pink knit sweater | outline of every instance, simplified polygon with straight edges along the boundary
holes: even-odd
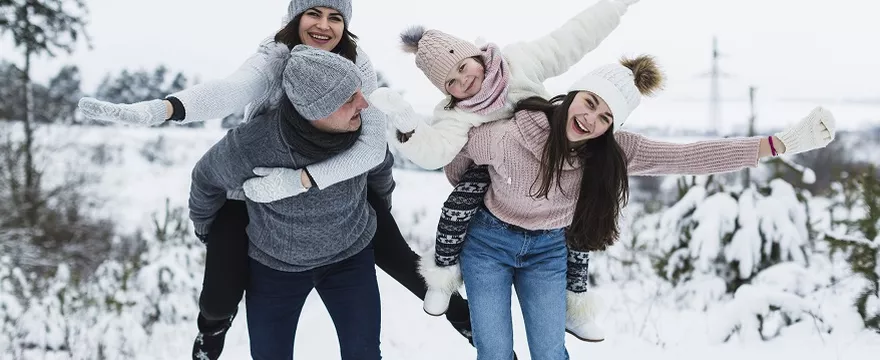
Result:
[[[529,196],[539,175],[541,154],[549,133],[549,124],[546,116],[541,112],[520,111],[509,121],[499,121],[488,123],[470,130],[468,143],[461,152],[445,169],[449,181],[454,186],[470,164],[488,165],[492,183],[485,197],[486,207],[496,216],[507,223],[531,230],[563,228],[570,225],[576,203],[582,170],[568,165],[564,168],[561,180],[565,195],[554,185],[547,198],[539,200]],[[625,153],[629,175],[698,175],[736,171],[746,167],[757,167],[760,137],[727,139],[704,141],[688,144],[680,144],[655,141],[634,133],[620,131],[615,133],[615,138]]]

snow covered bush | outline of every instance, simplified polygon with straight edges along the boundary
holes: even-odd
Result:
[[[109,256],[110,244],[115,232],[113,220],[94,215],[100,204],[92,194],[87,194],[84,189],[95,182],[94,178],[76,169],[58,174],[45,175],[42,169],[51,159],[52,149],[38,147],[31,156],[40,161],[36,170],[29,170],[23,166],[28,150],[17,137],[20,133],[13,127],[8,126],[1,129],[0,137],[0,235],[0,248],[3,254],[9,255],[13,265],[25,272],[48,277],[53,275],[58,264],[66,262],[72,280],[79,280],[92,272]],[[29,189],[28,178],[33,184]]]
[[[12,359],[104,359],[133,358],[144,352],[154,336],[165,338],[179,335],[179,323],[194,323],[198,310],[197,302],[203,269],[203,247],[189,231],[184,209],[180,207],[172,208],[167,202],[164,211],[153,216],[154,230],[146,236],[141,234],[113,241],[114,255],[81,281],[72,278],[68,266],[64,263],[57,264],[51,277],[40,277],[16,267],[9,255],[0,259],[0,353],[10,354]]]
[[[158,332],[163,333],[183,322],[193,322],[198,311],[197,304],[198,291],[201,287],[202,245],[189,234],[184,208],[172,208],[166,200],[166,207],[161,214],[153,214],[153,232],[146,236],[138,234],[117,244],[121,256],[102,264],[84,291],[93,305],[82,313],[82,322],[88,330],[84,332],[74,352],[83,356],[96,353],[102,358],[132,358],[144,351],[152,336]]]
[[[145,255],[146,263],[138,272],[136,280],[143,292],[145,303],[145,316],[144,327],[150,332],[154,324],[158,323],[172,325],[182,322],[194,322],[198,312],[197,301],[202,281],[204,247],[190,231],[188,226],[189,220],[183,207],[172,208],[167,200],[165,212],[160,218],[154,214],[154,243],[149,246]]]
[[[604,251],[593,253],[590,260],[590,279],[591,285],[609,284],[621,284],[632,281],[643,285],[650,282],[656,284],[657,278],[653,271],[652,256],[656,243],[648,234],[655,232],[654,225],[661,214],[654,208],[655,204],[631,202],[625,209],[620,224],[624,228],[617,243]]]
[[[168,154],[167,144],[165,136],[160,134],[156,138],[154,141],[146,142],[140,150],[140,154],[150,163],[156,163],[165,166],[172,166],[173,161]]]
[[[70,272],[66,264],[60,264],[56,269],[56,274],[47,281],[48,289],[40,296],[36,296],[26,300],[25,310],[17,320],[16,329],[17,337],[15,347],[20,353],[21,359],[66,359],[70,356],[71,335],[77,332],[74,312],[80,308],[78,288],[71,286]]]
[[[717,340],[728,341],[738,334],[742,337],[768,340],[778,336],[783,328],[808,319],[818,323],[821,331],[828,331],[810,295],[829,281],[810,269],[813,245],[807,206],[810,194],[799,191],[783,180],[775,179],[761,187],[754,185],[742,190],[728,191],[710,177],[704,182],[681,182],[679,201],[659,215],[654,221],[654,230],[639,234],[656,243],[656,253],[652,260],[656,273],[673,286],[672,293],[680,307],[710,311],[721,311],[729,315],[713,333]]]
[[[12,261],[10,256],[3,254],[0,258],[0,353],[9,354],[15,356],[16,354],[13,350],[18,339],[16,325],[25,308],[25,304],[22,303],[22,299],[29,295],[30,289],[24,275],[21,270],[13,266]]]

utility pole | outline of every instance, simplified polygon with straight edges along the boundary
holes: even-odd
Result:
[[[719,48],[717,36],[713,36],[710,70],[699,75],[698,77],[703,78],[708,77],[710,81],[709,96],[709,113],[708,113],[706,133],[711,136],[719,136],[723,130],[722,124],[721,107],[722,98],[721,95],[721,78],[730,76],[721,70],[720,59],[726,55],[721,52]]]
[[[708,131],[709,131],[710,135],[716,136],[720,134],[721,124],[721,111],[720,78],[721,74],[719,62],[720,55],[717,36],[713,36],[713,43],[711,67],[710,74],[710,111]]]
[[[755,100],[756,86],[750,86],[749,91],[750,110],[750,114],[748,132],[749,137],[755,136],[755,127],[756,115]],[[750,185],[750,169],[746,168],[743,186],[747,189]]]
[[[750,108],[750,113],[751,115],[749,121],[748,136],[755,136],[755,124],[756,116],[755,99],[755,95],[757,88],[754,86],[750,86],[749,90]]]

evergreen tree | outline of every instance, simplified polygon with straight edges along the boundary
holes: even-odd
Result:
[[[34,163],[34,145],[35,107],[35,101],[30,76],[32,61],[36,56],[43,55],[55,57],[58,51],[71,53],[81,36],[86,36],[85,32],[87,9],[83,0],[0,0],[0,35],[11,33],[14,45],[23,54],[24,62],[21,73],[24,90],[25,113],[24,118],[25,142],[25,178],[26,202],[23,206],[31,225],[36,224],[36,216],[33,204],[39,197],[40,185],[38,179],[39,175]]]
[[[856,235],[852,236],[845,236],[825,234],[834,251],[844,251],[851,270],[865,280],[865,285],[855,301],[855,306],[864,323],[865,327],[880,333],[880,181],[876,168],[872,167],[862,174],[848,178],[844,186],[837,189],[842,193],[840,205],[849,210],[848,215],[857,214],[843,219],[837,219],[836,223]]]
[[[0,120],[23,120],[25,117],[24,108],[24,93],[23,72],[12,63],[0,59],[0,99],[4,99],[0,104]]]
[[[685,307],[706,310],[717,307],[722,308],[728,319],[716,328],[716,338],[727,341],[738,334],[742,337],[768,340],[778,336],[781,330],[810,318],[823,322],[810,296],[823,282],[822,277],[812,273],[809,269],[813,244],[807,206],[809,194],[798,190],[781,179],[772,180],[765,186],[752,186],[742,190],[728,191],[711,178],[704,183],[680,181],[680,200],[662,213],[656,225],[656,241],[660,248],[653,260],[656,273],[672,285],[676,296]]]
[[[81,80],[78,67],[74,65],[69,65],[61,68],[58,73],[50,79],[48,86],[35,86],[35,98],[39,103],[43,104],[37,111],[35,117],[38,122],[49,123],[57,123],[70,124],[75,122],[75,115],[78,101],[83,95],[80,89]]]

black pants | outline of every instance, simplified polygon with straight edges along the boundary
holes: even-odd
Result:
[[[202,316],[209,320],[219,320],[228,318],[234,314],[246,288],[249,274],[248,239],[245,229],[249,221],[246,206],[243,201],[228,200],[220,210],[209,232],[206,259],[205,277],[199,303]],[[423,301],[427,288],[417,272],[417,263],[419,256],[413,252],[402,236],[396,222],[382,199],[368,190],[368,201],[377,213],[377,227],[373,242],[376,265]],[[452,325],[463,335],[471,332],[468,303],[456,294],[451,300],[446,316]]]
[[[207,245],[203,286],[200,296],[199,303],[201,315],[209,321],[225,320],[234,315],[242,298],[244,290],[248,285],[249,273],[249,258],[248,254],[249,240],[246,233],[246,228],[249,222],[245,201],[228,200],[219,211],[207,235]]]

